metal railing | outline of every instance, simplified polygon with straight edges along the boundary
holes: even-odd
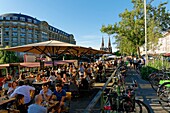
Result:
[[[120,67],[117,67],[107,81],[104,85],[101,90],[98,91],[98,92],[93,99],[88,105],[84,111],[83,113],[90,113],[93,109],[101,97],[101,112],[103,113],[104,111],[103,107],[104,105],[104,99],[103,98],[104,92],[106,88],[112,79],[115,75],[117,71],[119,68]]]

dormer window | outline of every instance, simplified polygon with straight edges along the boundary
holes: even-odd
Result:
[[[14,20],[18,20],[18,17],[15,16],[11,18]]]
[[[33,19],[28,18],[28,22],[30,22],[31,24],[32,20]]]
[[[37,22],[38,21],[34,20],[34,24],[37,24]]]
[[[3,20],[3,18],[4,17],[0,16],[0,20]]]
[[[10,20],[10,17],[6,17],[6,20]]]
[[[22,21],[25,21],[25,18],[24,17],[20,17],[21,22]]]

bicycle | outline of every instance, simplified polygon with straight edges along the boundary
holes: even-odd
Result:
[[[160,83],[161,84],[158,89],[157,92],[157,94],[160,100],[159,102],[163,108],[165,110],[169,112],[170,112],[170,80],[164,80],[160,81]]]
[[[136,86],[137,86],[136,82],[133,83],[136,83],[131,85],[133,86],[130,86],[127,90],[123,89],[124,90],[118,90],[121,92],[117,92],[119,91],[114,89],[116,88],[111,89],[107,96],[106,97],[106,103],[104,107],[104,112],[107,113],[121,113],[125,112],[127,113],[131,112],[140,113],[150,113],[150,110],[149,109],[142,101],[135,99],[135,93],[134,91]]]
[[[160,70],[162,71],[151,73],[148,77],[148,78],[152,88],[153,88],[156,92],[158,88],[160,84],[159,84],[161,80],[170,80],[170,78],[166,73],[164,69]]]

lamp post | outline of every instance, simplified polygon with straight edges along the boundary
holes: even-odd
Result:
[[[144,11],[145,25],[145,66],[147,66],[148,62],[147,48],[147,27],[146,14],[146,0],[144,0]]]

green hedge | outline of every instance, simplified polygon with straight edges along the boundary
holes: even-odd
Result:
[[[146,80],[148,79],[149,74],[150,74],[159,70],[163,69],[163,68],[167,69],[170,68],[170,62],[166,61],[163,62],[163,64],[161,60],[153,60],[148,62],[148,66],[146,66],[142,67],[140,71],[141,73],[142,78]]]

